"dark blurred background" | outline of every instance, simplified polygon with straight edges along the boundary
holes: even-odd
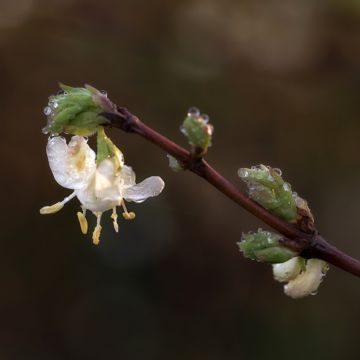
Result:
[[[128,206],[138,214],[134,222],[121,222],[119,235],[114,234],[109,216],[104,216],[102,240],[98,248],[92,245],[90,236],[81,235],[76,215],[80,205],[74,200],[53,216],[39,216],[39,208],[61,200],[70,192],[57,185],[49,169],[45,151],[47,137],[40,132],[46,121],[42,111],[49,95],[56,92],[58,80],[77,87],[87,83],[106,90],[113,101],[130,109],[148,124],[181,144],[186,143],[178,128],[189,106],[197,106],[209,115],[215,127],[214,141],[207,160],[242,189],[237,173],[238,167],[264,163],[280,168],[295,190],[309,201],[322,234],[343,250],[359,258],[360,178],[360,1],[356,0],[196,0],[188,1],[102,0],[0,0],[0,98],[2,177],[0,276],[2,287],[0,298],[0,360],[45,359],[197,359],[358,359],[360,348],[360,284],[357,278],[332,267],[317,295],[296,302],[283,295],[281,285],[272,280],[271,267],[246,260],[239,253],[236,243],[243,232],[265,226],[192,173],[172,173],[162,151],[140,138],[113,130],[110,135],[124,152],[127,163],[135,168],[139,180],[151,175],[161,175],[167,184],[162,195],[143,204]]]

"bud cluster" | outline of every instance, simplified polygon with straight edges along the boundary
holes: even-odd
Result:
[[[97,131],[98,126],[107,122],[105,118],[100,115],[102,112],[114,110],[114,106],[111,101],[107,98],[107,94],[96,89],[88,85],[82,88],[76,88],[60,84],[61,90],[55,95],[50,96],[48,104],[44,109],[44,113],[47,117],[47,125],[43,130],[44,133],[58,134],[65,133],[74,135],[87,136],[92,134]]]

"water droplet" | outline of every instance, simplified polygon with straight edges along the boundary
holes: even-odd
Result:
[[[44,114],[47,116],[51,115],[52,111],[52,109],[48,106],[44,108]]]
[[[201,117],[203,120],[206,125],[209,121],[209,116],[206,114],[202,114]]]
[[[249,176],[249,171],[245,169],[240,169],[238,174],[239,174],[240,177],[244,177],[244,178]]]
[[[52,105],[53,109],[57,109],[59,105],[60,104],[56,101],[54,101]]]
[[[108,95],[107,91],[103,90],[100,90],[101,94],[102,94],[106,96]]]
[[[275,172],[278,176],[282,176],[282,172],[281,169],[277,168],[273,168],[273,170],[272,168],[273,172]]]
[[[192,117],[196,117],[200,116],[200,110],[198,108],[194,107],[190,107],[187,113],[187,116]]]
[[[317,295],[317,291],[314,291],[309,294],[313,296]]]
[[[180,132],[182,133],[186,136],[187,136],[187,132],[184,126],[180,126]]]
[[[42,128],[42,133],[44,134],[48,134],[49,133],[47,125],[46,127]]]
[[[283,185],[283,189],[286,191],[291,191],[291,185],[289,183],[285,182]]]

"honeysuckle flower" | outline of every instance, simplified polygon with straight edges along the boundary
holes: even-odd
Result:
[[[282,282],[288,282],[284,287],[285,294],[295,299],[304,297],[312,294],[316,294],[318,288],[328,269],[327,263],[319,259],[308,259],[305,264],[305,259],[300,257],[296,257],[284,263],[273,265],[273,271],[275,280]]]
[[[79,199],[83,211],[77,213],[82,232],[86,234],[88,229],[86,218],[86,210],[92,211],[97,218],[97,223],[93,233],[93,243],[98,245],[101,231],[101,217],[104,211],[113,209],[112,216],[115,231],[118,231],[116,207],[122,205],[124,218],[130,220],[135,218],[135,213],[127,210],[125,201],[141,203],[150,197],[158,196],[164,188],[164,182],[160,177],[154,176],[148,178],[136,185],[135,173],[131,167],[124,165],[122,154],[118,149],[111,151],[112,155],[97,162],[95,152],[88,146],[86,138],[79,136],[73,136],[68,145],[63,137],[49,137],[47,148],[47,153],[49,164],[55,179],[59,185],[74,191],[61,201],[51,206],[45,206],[40,210],[40,214],[48,214],[57,212],[69,201],[75,197]]]

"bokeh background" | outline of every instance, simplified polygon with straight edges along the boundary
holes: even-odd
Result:
[[[55,216],[39,216],[39,208],[62,199],[69,192],[56,184],[49,169],[45,152],[47,137],[40,132],[45,123],[43,111],[49,95],[56,92],[58,81],[77,86],[87,83],[106,90],[113,101],[130,109],[148,124],[181,144],[186,145],[179,126],[189,107],[195,105],[208,114],[215,127],[214,142],[207,159],[224,175],[243,188],[237,176],[237,168],[262,163],[279,167],[298,193],[309,200],[322,234],[342,250],[360,258],[359,216],[360,182],[360,0],[175,0],[171,1],[121,0],[0,0],[0,75],[1,161],[0,342],[0,360],[83,359],[208,359],[358,359],[360,348],[360,284],[358,279],[335,268],[331,269],[317,296],[295,301],[282,294],[282,286],[273,281],[270,267],[241,258],[236,243],[243,232],[265,226],[195,175],[188,173],[174,174],[168,167],[166,154],[138,137],[112,130],[111,136],[124,152],[127,161],[136,171],[139,180],[151,175],[159,175],[166,180],[166,188],[162,195],[143,204],[130,206],[138,215],[134,222],[121,222],[119,235],[114,234],[109,217],[104,217],[101,244],[97,247],[92,245],[90,236],[82,236],[76,217],[79,205],[75,199]]]

